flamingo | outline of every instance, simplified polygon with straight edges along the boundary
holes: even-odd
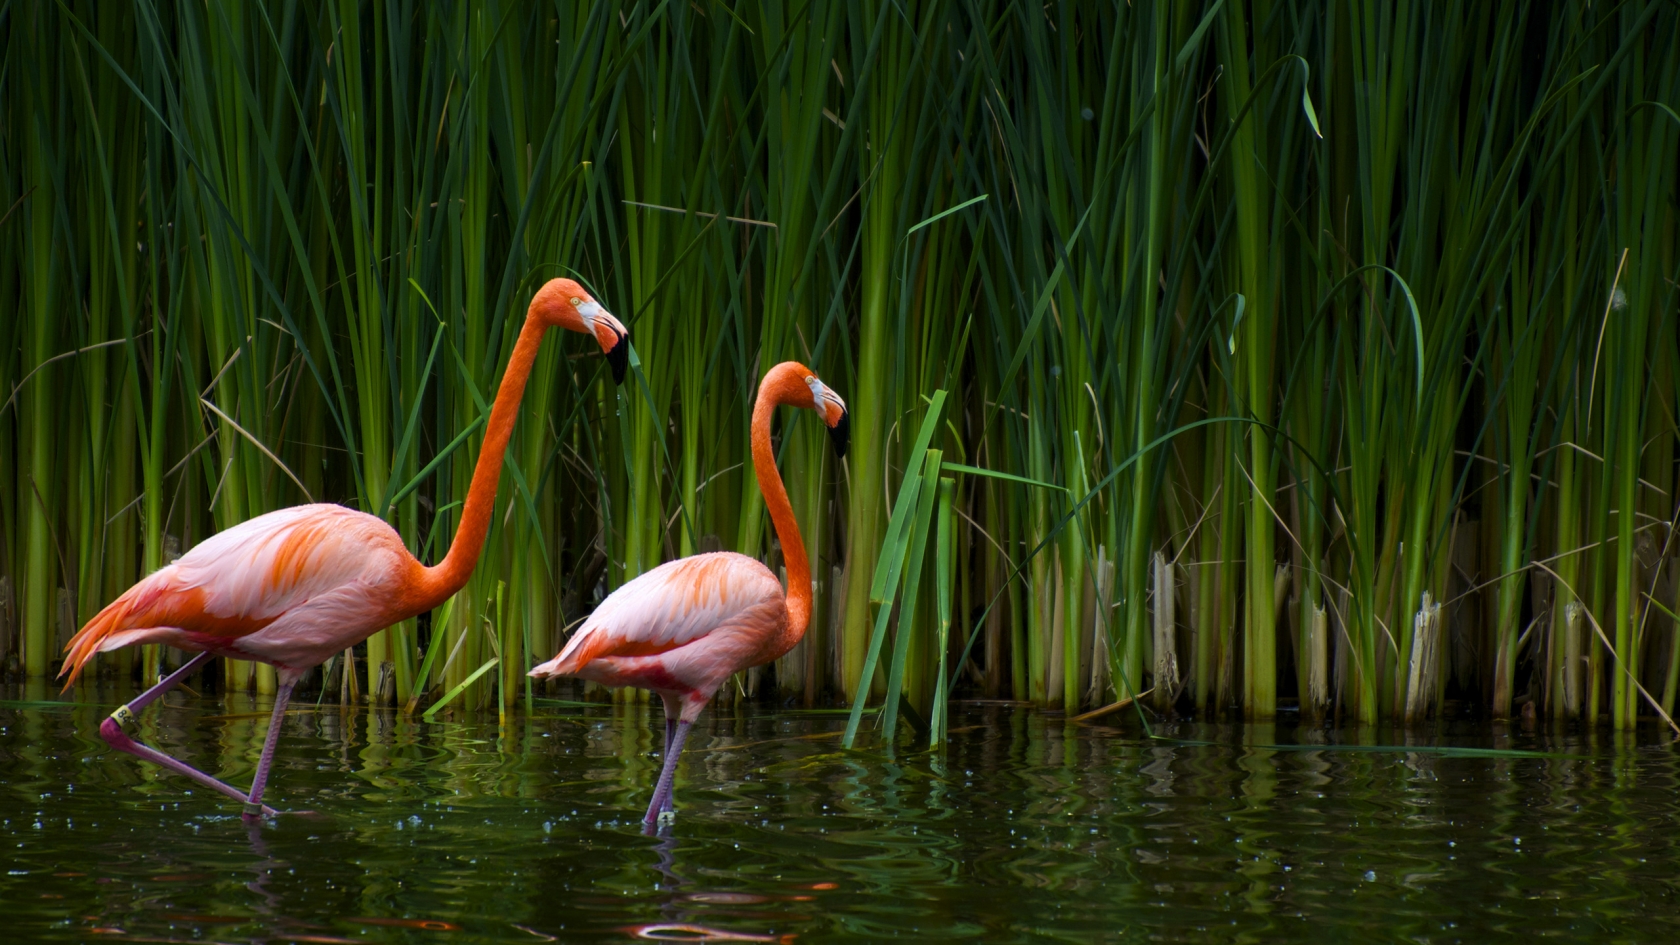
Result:
[[[779,404],[816,410],[828,427],[836,450],[843,459],[850,431],[845,402],[806,366],[789,360],[769,369],[760,385],[751,422],[751,449],[755,472],[787,566],[787,591],[762,562],[733,552],[703,553],[665,563],[627,582],[601,603],[555,658],[530,670],[530,677],[573,676],[615,687],[636,686],[659,694],[667,721],[663,767],[643,824],[649,829],[672,812],[671,795],[677,761],[690,728],[719,687],[735,672],[771,662],[791,650],[805,634],[812,610],[812,586],[805,546],[774,459],[770,439],[771,416]]]
[[[334,504],[308,504],[264,514],[212,536],[175,561],[143,579],[93,617],[66,646],[67,656],[59,676],[70,675],[65,688],[72,687],[93,655],[133,644],[162,643],[198,653],[185,665],[111,714],[100,726],[101,737],[113,747],[183,775],[240,802],[248,822],[278,813],[261,803],[284,713],[295,684],[305,671],[384,628],[435,607],[463,587],[476,566],[491,519],[503,459],[526,383],[545,332],[554,327],[592,335],[605,353],[616,380],[621,383],[628,356],[628,330],[574,280],[561,278],[549,281],[535,294],[495,399],[456,535],[443,561],[429,568],[410,555],[397,531],[380,518]],[[215,656],[266,662],[277,668],[279,682],[268,732],[250,791],[246,793],[132,738],[124,730],[141,710]]]

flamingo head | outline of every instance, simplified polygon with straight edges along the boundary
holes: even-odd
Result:
[[[615,382],[622,383],[627,368],[631,333],[620,321],[604,308],[577,282],[569,278],[557,278],[549,281],[537,292],[531,303],[531,314],[542,318],[550,325],[592,336],[597,341],[611,368]]]
[[[812,371],[804,369],[804,380],[811,397],[810,408],[816,411],[828,428],[837,454],[841,459],[845,457],[849,444],[849,416],[845,402],[833,389],[824,384]]]

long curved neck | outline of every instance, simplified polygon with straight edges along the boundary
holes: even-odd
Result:
[[[766,380],[761,386],[754,408],[750,432],[753,461],[758,483],[780,544],[786,569],[789,646],[801,639],[808,626],[812,608],[812,587],[809,563],[803,539],[775,460],[770,435],[772,414],[781,401],[779,388]]]
[[[529,314],[518,338],[497,392],[455,537],[444,559],[436,566],[423,568],[422,593],[427,609],[436,606],[463,587],[475,569],[492,518],[503,460],[530,372],[548,327],[539,316]]]

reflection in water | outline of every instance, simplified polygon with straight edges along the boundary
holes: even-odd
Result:
[[[1680,927],[1680,770],[1672,747],[1566,733],[1327,731],[1275,726],[1177,724],[1159,733],[1208,745],[1142,740],[1133,718],[1080,727],[1028,710],[993,705],[959,708],[945,753],[839,751],[837,713],[716,708],[697,727],[682,770],[682,816],[664,837],[642,837],[639,820],[656,767],[646,706],[564,706],[508,721],[423,724],[383,710],[304,704],[288,715],[271,791],[278,807],[318,811],[251,831],[216,796],[107,749],[94,733],[120,694],[87,692],[75,706],[17,690],[0,694],[0,845],[9,940],[504,942],[674,940],[778,942],[979,939],[990,941],[1146,940],[1164,936],[1246,941],[1319,935],[1462,942],[1519,937],[1674,939]],[[142,721],[152,742],[235,783],[250,776],[264,730],[265,706],[245,697],[172,696]],[[1568,757],[1445,756],[1427,751],[1339,752],[1334,744],[1532,748]]]

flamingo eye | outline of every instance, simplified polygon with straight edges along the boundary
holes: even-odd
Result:
[[[813,375],[805,378],[806,383],[812,395],[813,403],[813,409],[826,417],[826,396],[827,392],[824,384]]]
[[[583,305],[583,299],[575,297],[571,299],[571,303],[576,307]]]

